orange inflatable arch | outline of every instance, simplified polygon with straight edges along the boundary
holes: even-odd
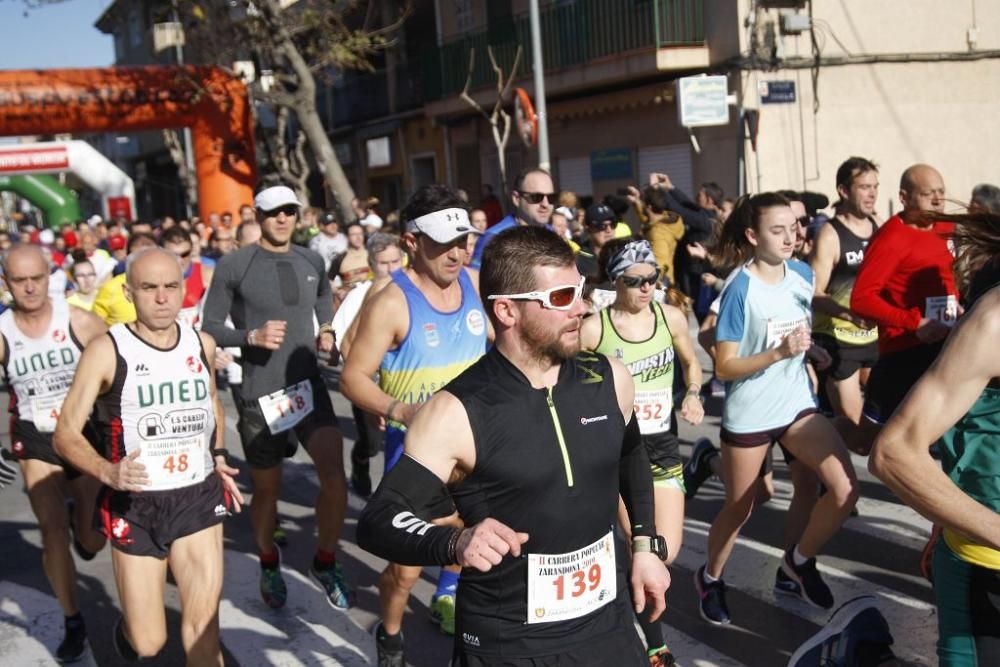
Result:
[[[142,66],[87,69],[0,71],[0,136],[89,132],[131,131],[186,127],[192,128],[200,213],[204,220],[212,212],[230,211],[235,215],[242,204],[252,204],[256,170],[252,114],[246,87],[241,81],[217,67],[183,66]]]

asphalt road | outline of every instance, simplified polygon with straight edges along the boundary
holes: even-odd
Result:
[[[284,550],[284,571],[289,590],[288,606],[278,611],[267,608],[259,598],[256,561],[247,514],[231,517],[225,525],[226,573],[220,615],[226,665],[370,665],[376,662],[370,630],[378,611],[376,580],[385,562],[359,549],[354,541],[355,524],[364,501],[352,494],[339,559],[358,593],[357,606],[345,613],[331,608],[307,574],[314,547],[313,501],[318,487],[306,455],[301,450],[286,464],[280,513],[291,543]],[[705,559],[707,531],[723,497],[721,484],[712,479],[688,506],[684,548],[673,568],[665,624],[666,637],[681,665],[772,667],[785,664],[796,647],[820,628],[830,614],[784,598],[775,599],[771,589],[781,553],[782,522],[791,491],[785,466],[776,456],[776,494],[769,503],[757,509],[744,530],[726,572],[733,625],[723,629],[707,625],[698,614],[692,574]],[[824,551],[820,567],[839,603],[861,594],[875,593],[895,635],[897,653],[907,665],[935,665],[936,620],[929,586],[918,573],[918,559],[930,527],[866,472],[864,459],[854,459],[863,490],[859,517],[851,518]],[[40,537],[24,491],[17,485],[0,492],[0,665],[51,665],[62,634],[62,617],[41,570]],[[90,562],[77,562],[82,607],[91,637],[92,652],[82,664],[119,665],[111,645],[111,628],[119,613],[108,548]],[[416,588],[404,624],[408,662],[415,667],[446,666],[452,642],[428,621],[428,606],[438,572],[429,567]],[[179,628],[179,602],[172,584],[167,591],[169,645],[148,666],[183,665]],[[705,436],[717,442],[719,401],[709,400],[707,421],[696,429],[681,425],[685,457],[694,438]],[[349,407],[339,393],[332,391],[348,451],[356,431]],[[229,450],[238,457],[240,452],[233,404],[225,394]],[[248,473],[241,460],[243,494],[249,495]],[[381,455],[371,463],[373,472],[381,470]],[[3,427],[2,442],[10,442]]]

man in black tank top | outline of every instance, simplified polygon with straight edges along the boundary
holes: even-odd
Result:
[[[455,665],[526,665],[538,663],[647,665],[646,655],[631,624],[621,556],[616,560],[613,532],[618,494],[624,498],[632,526],[631,584],[639,607],[654,604],[654,620],[662,610],[670,576],[662,563],[668,549],[662,538],[654,535],[651,474],[632,409],[634,388],[627,370],[618,361],[580,351],[582,282],[569,247],[550,230],[523,226],[503,232],[485,250],[480,281],[486,309],[496,331],[496,346],[424,405],[406,432],[405,455],[383,481],[359,520],[357,536],[360,546],[393,562],[429,565],[458,563],[464,567],[457,598]],[[454,503],[467,528],[463,530],[427,523]]]
[[[861,390],[878,358],[878,334],[874,324],[866,321],[850,310],[851,291],[867,247],[878,227],[874,215],[878,192],[878,171],[875,164],[865,158],[851,157],[840,166],[837,173],[837,190],[840,197],[835,218],[819,230],[810,262],[815,275],[814,318],[814,340],[831,354],[832,364],[824,373],[825,393],[835,414],[845,416],[856,424],[860,421],[863,402]]]

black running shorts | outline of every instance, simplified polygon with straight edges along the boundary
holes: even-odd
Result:
[[[266,422],[257,399],[244,400],[237,406],[239,415],[238,430],[242,442],[245,458],[250,467],[257,469],[268,469],[280,464],[285,457],[295,453],[294,447],[289,448],[289,435],[292,430],[300,443],[306,443],[316,429],[332,426],[339,428],[336,415],[327,389],[321,377],[311,379],[313,399],[313,411],[291,429],[277,434],[272,434]]]
[[[175,540],[196,533],[220,523],[229,514],[232,504],[230,496],[224,489],[220,478],[213,472],[204,481],[187,487],[162,491],[147,491],[136,493],[115,491],[107,487],[103,488],[99,501],[99,510],[95,515],[95,528],[105,535],[112,547],[130,555],[147,556],[164,559],[169,555],[170,546]]]

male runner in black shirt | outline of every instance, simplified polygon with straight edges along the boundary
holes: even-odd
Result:
[[[651,473],[633,413],[633,384],[627,370],[616,360],[580,351],[583,283],[568,245],[552,232],[537,227],[521,227],[502,232],[485,250],[480,281],[486,309],[496,331],[496,346],[424,405],[408,429],[404,456],[385,478],[360,519],[357,536],[360,546],[394,562],[425,565],[458,563],[464,567],[457,598],[456,665],[528,665],[539,659],[576,664],[649,664],[632,625],[622,568],[617,568],[612,530],[620,491],[632,523],[631,583],[639,611],[651,601],[656,619],[663,610],[670,577],[662,562],[668,545],[654,533]],[[463,530],[426,523],[452,513],[456,507],[467,527]]]

